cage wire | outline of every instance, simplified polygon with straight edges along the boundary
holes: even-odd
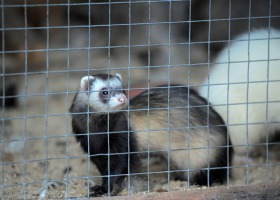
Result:
[[[259,0],[171,0],[132,0],[128,1],[84,0],[17,0],[9,1],[1,0],[1,78],[0,82],[1,132],[1,199],[60,199],[88,197],[93,186],[102,184],[102,175],[91,161],[95,156],[83,152],[73,133],[71,123],[72,118],[69,109],[82,77],[100,73],[110,74],[121,73],[128,101],[145,91],[151,93],[156,86],[163,85],[167,88],[166,111],[166,126],[154,128],[152,121],[161,121],[152,113],[158,109],[149,106],[154,98],[147,94],[147,110],[142,129],[135,130],[133,118],[133,107],[126,108],[128,124],[132,127],[132,132],[147,133],[148,138],[157,132],[167,134],[158,138],[166,137],[168,148],[153,150],[153,145],[158,144],[148,140],[146,149],[138,152],[146,155],[140,158],[142,165],[136,173],[128,167],[125,180],[118,195],[126,196],[160,192],[191,190],[199,186],[195,182],[189,182],[193,170],[206,170],[206,186],[211,186],[210,171],[216,167],[210,162],[213,156],[211,148],[226,152],[226,164],[220,168],[226,170],[225,180],[222,185],[228,188],[238,185],[254,185],[258,183],[276,183],[280,181],[279,170],[279,119],[278,115],[280,100],[277,90],[280,80],[279,69],[276,67],[280,59],[275,53],[279,47],[280,34],[276,31],[279,27],[280,7],[278,0],[263,1]],[[187,85],[187,94],[190,95],[192,88],[207,100],[199,109],[206,109],[206,124],[192,125],[201,119],[193,118],[190,112],[192,99],[184,99],[188,107],[177,107],[182,110],[187,109],[186,116],[174,117],[172,110],[172,89]],[[189,132],[198,132],[205,129],[207,145],[196,147],[208,153],[204,161],[207,165],[192,169],[190,163],[182,169],[173,167],[174,160],[190,160],[193,135]],[[211,120],[213,108],[224,121],[216,127],[227,127],[226,136],[226,145],[211,146],[212,131]],[[171,133],[177,130],[184,130],[185,149],[173,149]],[[232,101],[232,96],[240,94],[230,88],[240,84],[246,88],[239,92],[246,96],[244,102]],[[265,63],[265,70],[249,71],[259,62]],[[105,153],[108,164],[103,167],[109,169],[107,177],[115,177],[110,173],[110,153]],[[187,152],[187,156],[179,159],[173,157],[179,150]],[[250,143],[254,137],[250,130],[255,130],[260,140]],[[186,178],[174,177],[175,172],[186,172]],[[177,118],[187,118],[187,124],[181,124]],[[233,44],[242,45],[238,51],[231,48]],[[255,31],[266,30],[255,39]],[[86,138],[98,133],[91,133],[88,126]],[[236,52],[241,54],[242,60],[234,58]],[[235,150],[231,160],[229,156],[231,147]],[[108,195],[115,195],[108,184]],[[218,90],[215,94],[215,86],[223,86],[223,90]],[[225,70],[213,70],[223,64]],[[258,115],[262,116],[259,121],[251,118]],[[234,143],[244,136],[244,142]],[[259,49],[258,41],[265,41]],[[259,95],[251,96],[255,89]],[[128,163],[132,162],[130,153],[128,157]],[[109,136],[107,143],[109,148],[111,144]],[[253,84],[264,84],[259,88]],[[159,153],[167,155],[165,160]],[[239,34],[247,34],[242,39]],[[239,131],[233,127],[243,127]],[[257,60],[254,53],[257,48],[257,54]],[[226,52],[225,56],[220,56],[222,52]],[[90,123],[90,114],[86,120]],[[172,126],[175,122],[181,125]],[[241,135],[233,135],[235,131]],[[197,156],[197,160],[205,158]],[[88,150],[93,147],[88,144]],[[262,78],[257,78],[260,73]],[[245,120],[241,117],[245,114]]]

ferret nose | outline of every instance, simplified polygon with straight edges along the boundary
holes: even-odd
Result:
[[[127,97],[126,96],[122,96],[118,98],[118,101],[123,104],[127,102]]]

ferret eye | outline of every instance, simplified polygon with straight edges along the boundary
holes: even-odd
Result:
[[[105,90],[101,93],[106,96],[107,95],[110,93],[106,90]]]

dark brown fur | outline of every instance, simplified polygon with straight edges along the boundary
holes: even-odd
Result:
[[[205,185],[211,185],[215,183],[224,183],[230,174],[230,170],[224,167],[231,165],[232,153],[231,143],[227,133],[227,129],[222,119],[211,107],[205,99],[199,96],[197,92],[184,86],[172,85],[168,90],[168,86],[157,87],[144,92],[134,98],[130,102],[130,123],[137,137],[138,144],[142,150],[147,151],[149,143],[149,151],[157,152],[168,160],[168,152],[170,147],[170,162],[171,170],[175,172],[177,178],[183,180],[189,180],[190,184]],[[209,153],[207,148],[210,144]],[[205,167],[207,170],[200,170]],[[210,168],[209,175],[207,168]],[[221,168],[219,169],[210,169],[212,168]],[[147,100],[149,98],[149,106]],[[188,175],[188,167],[190,170]]]
[[[227,135],[227,130],[222,119],[208,104],[206,100],[201,97],[194,91],[186,87],[180,86],[172,85],[170,89],[166,86],[151,89],[138,95],[131,100],[129,107],[130,124],[128,124],[127,116],[125,111],[107,114],[89,113],[95,110],[77,102],[77,94],[74,99],[71,107],[73,131],[85,152],[89,152],[93,161],[103,176],[112,175],[120,175],[110,177],[110,190],[114,194],[119,193],[112,190],[115,188],[119,188],[125,176],[128,172],[128,165],[132,173],[139,164],[139,159],[138,155],[131,152],[147,151],[149,142],[149,149],[159,155],[164,156],[168,161],[168,151],[170,146],[170,154],[171,168],[177,175],[177,179],[186,180],[189,178],[190,184],[209,185],[216,183],[223,183],[227,178],[231,171],[225,167],[231,164],[232,148],[230,147],[231,143]],[[92,188],[94,197],[108,192],[108,179],[104,176],[102,186],[96,186]],[[110,175],[108,172],[108,148],[110,151]],[[128,163],[128,156],[130,156],[130,163]],[[223,169],[210,169],[217,168],[224,167]],[[108,118],[110,123],[108,128]],[[207,149],[210,144],[211,148]]]

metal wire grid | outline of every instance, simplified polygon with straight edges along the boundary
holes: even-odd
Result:
[[[48,17],[46,27],[28,27],[27,22],[27,7],[39,6],[37,7],[45,6],[47,10],[47,17],[49,13],[49,6],[67,6],[68,16],[70,15],[70,6],[81,5],[81,3],[75,4],[65,3],[67,4],[37,4],[29,5],[26,0],[23,5],[5,5],[4,1],[2,1],[2,45],[2,49],[5,49],[5,31],[10,31],[23,30],[25,34],[24,50],[20,50],[2,51],[3,58],[2,63],[3,68],[2,76],[4,77],[3,82],[3,88],[5,88],[5,77],[12,76],[24,76],[24,88],[25,94],[14,96],[15,97],[25,97],[25,102],[24,107],[25,113],[23,117],[13,118],[5,118],[5,98],[3,98],[3,111],[2,109],[3,116],[2,120],[3,128],[3,134],[5,130],[5,120],[25,119],[24,132],[24,148],[25,156],[23,163],[25,164],[29,162],[37,162],[41,160],[27,160],[27,147],[26,141],[36,139],[41,139],[45,141],[45,147],[46,151],[45,160],[49,160],[48,151],[48,139],[61,137],[65,137],[67,142],[67,157],[70,157],[68,147],[69,147],[68,134],[57,136],[49,136],[46,127],[45,136],[39,137],[31,137],[27,135],[26,119],[42,117],[46,117],[45,126],[48,127],[48,118],[56,116],[48,113],[48,95],[62,94],[67,96],[67,105],[70,102],[69,97],[69,81],[70,63],[69,65],[70,57],[70,50],[88,50],[88,69],[83,69],[81,70],[89,73],[91,64],[90,50],[96,47],[92,47],[90,43],[91,29],[89,28],[89,47],[79,48],[70,48],[70,28],[73,28],[70,24],[70,18],[68,17],[67,24],[69,25],[54,27],[49,26],[49,22]],[[5,23],[4,10],[10,7],[14,8],[17,7],[24,7],[24,27],[5,28]],[[18,53],[25,53],[24,73],[5,73],[5,54],[15,54]],[[28,47],[28,38],[27,40],[28,31],[38,29],[42,29],[47,30],[46,45],[46,49],[39,49],[29,50]],[[46,110],[45,115],[40,115],[28,116],[27,113],[28,108],[26,103],[28,98],[33,96],[45,96],[47,100],[45,106]],[[67,48],[53,49],[49,47],[50,36],[49,35],[49,30],[54,29],[68,29]],[[28,72],[28,63],[27,54],[34,52],[46,52],[46,70],[35,72]],[[55,74],[60,73],[67,73],[67,91],[58,93],[49,91],[48,86],[48,78],[51,73]],[[67,70],[58,70],[53,71],[49,69],[49,51],[67,51]],[[38,74],[46,74],[46,87],[45,92],[33,94],[27,94],[28,89],[27,86],[27,80],[29,76]],[[26,181],[26,165],[24,165],[24,179],[23,183],[24,189],[24,199],[28,198],[26,197],[27,185],[36,183]],[[48,162],[46,162],[45,180],[43,181],[46,185],[59,180],[49,180],[48,175]],[[97,47],[98,48],[104,48],[108,49],[109,64],[110,62],[110,49],[113,48],[109,43],[108,46]],[[2,184],[2,197],[4,197],[4,191],[5,187],[12,187],[17,185],[8,185]],[[4,184],[5,164],[3,164],[3,174],[2,178]],[[66,181],[66,196],[67,198],[68,190],[68,186],[67,188],[68,181]],[[90,162],[88,158],[88,174],[90,174],[89,170],[90,168]],[[46,189],[41,192],[41,197],[44,197]],[[120,46],[119,47],[126,47],[130,49],[132,45]],[[80,28],[90,27],[86,25],[84,26],[75,26]],[[3,149],[5,149],[5,140],[3,137]],[[68,167],[67,169],[66,180],[68,180]],[[9,164],[15,164],[18,162],[6,163]],[[70,124],[68,117],[67,119],[67,124]],[[109,23],[108,27],[110,28],[112,24]],[[67,158],[67,165],[69,165],[69,161]],[[3,91],[3,96],[5,96],[5,91]],[[67,133],[69,133],[70,129],[67,129]],[[110,31],[109,32],[109,40],[110,42]],[[89,186],[89,176],[88,179],[88,188]],[[89,8],[89,17],[90,15],[90,6]],[[80,70],[71,70],[74,71],[82,71]],[[85,5],[89,5],[86,2]],[[21,139],[17,140],[21,142]],[[118,48],[118,46],[114,47]]]
[[[55,26],[49,25],[48,19],[47,21],[45,26],[43,25],[39,27],[34,26],[30,27],[27,23],[28,19],[27,18],[28,8],[37,8],[46,7],[46,16],[47,14],[46,20],[49,16],[49,9],[53,7],[66,7],[68,11],[67,11],[70,17],[71,13],[70,9],[76,6],[89,6],[88,13],[90,14],[92,12],[90,6],[109,5],[109,8],[114,5],[125,4],[129,4],[130,6],[136,4],[151,3],[149,4],[156,3],[158,4],[163,3],[168,3],[168,1],[138,1],[127,3],[129,2],[111,2],[77,3],[61,3],[57,4],[53,3],[41,4],[28,4],[28,0],[24,5],[12,5],[14,4],[9,5],[7,1],[2,1],[2,20],[5,25],[4,9],[8,10],[10,8],[24,8],[24,23],[25,23],[23,27],[9,27],[9,23],[6,28],[1,28],[1,32],[10,31],[24,31],[26,41],[26,45],[28,40],[27,36],[29,31],[38,30],[46,30],[47,35],[52,30],[64,30],[64,29],[68,30],[68,37],[70,37],[70,29],[81,28],[86,28],[88,29],[93,28],[106,27],[110,30],[115,27],[127,26],[130,28],[134,26],[146,26],[167,24],[168,25],[182,23],[186,23],[186,21],[154,22],[149,22],[135,23],[131,22],[127,23],[119,23],[111,24],[111,22],[108,24],[100,24],[94,25],[89,23],[92,21],[90,15],[88,16],[89,25],[82,24],[76,25],[71,25],[70,18],[69,16],[65,25],[59,25]],[[141,44],[136,45],[134,44],[110,45],[110,33],[108,33],[108,45],[96,46],[92,46],[92,43],[89,47],[84,46],[80,47],[71,47],[70,41],[68,47],[66,44],[65,48],[52,48],[52,47],[40,49],[30,49],[26,46],[24,50],[6,50],[5,52],[6,54],[17,53],[26,53],[41,52],[64,51],[86,50],[88,51],[96,49],[105,49],[112,50],[115,48],[122,48],[143,47],[147,47],[147,45]],[[174,43],[170,44],[168,42],[164,43],[156,44],[151,44],[148,46],[161,46],[172,45],[176,46],[181,45],[187,45],[187,42]],[[46,44],[50,45],[49,42],[52,39],[46,36]],[[182,0],[176,0],[176,2],[185,2]],[[89,35],[89,41],[94,40]],[[83,69],[79,69],[76,71],[80,71]],[[131,19],[131,17],[128,18]],[[91,33],[91,31],[88,32]],[[107,56],[110,57],[110,55]]]
[[[142,47],[147,45],[137,45],[131,44],[131,27],[134,25],[146,25],[150,27],[154,24],[168,24],[168,42],[161,44],[151,44],[150,40],[151,36],[149,31],[148,52],[148,62],[147,66],[143,66],[128,67],[128,93],[130,93],[131,79],[130,70],[138,68],[140,69],[145,68],[149,71],[154,68],[168,67],[168,78],[167,82],[170,86],[170,73],[171,59],[170,46],[184,45],[189,49],[187,57],[191,57],[190,52],[190,37],[188,42],[172,43],[170,38],[171,36],[171,24],[180,23],[186,23],[190,21],[171,21],[171,5],[172,1],[143,1],[129,2],[129,24],[110,24],[110,6],[114,4],[124,3],[128,2],[111,2],[107,3],[101,2],[75,3],[68,2],[60,4],[52,4],[48,1],[44,4],[34,4],[30,5],[27,0],[25,0],[23,4],[9,5],[7,1],[2,0],[1,4],[2,26],[1,30],[2,34],[2,49],[1,53],[2,57],[2,87],[5,88],[6,83],[5,78],[12,76],[24,77],[24,93],[13,97],[24,98],[24,116],[14,117],[10,118],[6,116],[5,101],[5,91],[3,91],[2,104],[2,116],[1,120],[2,126],[2,133],[5,133],[6,121],[20,119],[24,120],[24,135],[23,139],[9,140],[8,141],[24,141],[24,161],[6,163],[2,162],[2,198],[5,198],[5,188],[10,187],[12,188],[19,185],[24,187],[23,199],[27,199],[27,186],[37,183],[43,183],[47,185],[60,180],[51,180],[48,176],[48,162],[45,162],[45,176],[43,181],[28,182],[27,177],[27,163],[34,162],[47,161],[53,159],[48,157],[49,139],[56,138],[65,138],[66,142],[66,155],[67,161],[66,165],[70,166],[69,158],[76,158],[70,155],[69,144],[69,140],[71,131],[70,124],[70,118],[68,113],[60,114],[49,114],[49,97],[52,95],[66,95],[66,100],[67,108],[69,108],[71,100],[70,95],[76,93],[70,88],[71,72],[83,72],[89,74],[96,70],[91,69],[92,65],[91,50],[100,48],[108,50],[108,71],[115,69],[124,69],[112,67],[110,59],[111,50],[115,48],[128,48],[128,66],[130,66],[131,60],[131,47]],[[165,22],[158,22],[136,23],[131,22],[131,4],[136,3],[142,3],[145,2],[149,4],[149,22],[151,19],[151,13],[150,8],[152,3],[156,3],[165,2],[169,3],[169,21]],[[92,25],[90,16],[91,12],[90,5],[95,5],[98,4],[109,4],[109,25]],[[24,179],[22,184],[16,184],[9,185],[5,184],[5,169],[6,165],[13,165],[19,163],[24,163]],[[6,28],[5,19],[5,8],[24,7],[24,27],[20,27]],[[28,27],[27,11],[28,7],[46,7],[46,27]],[[25,38],[24,43],[24,50],[5,50],[5,39],[6,31],[16,31],[19,30],[24,31]],[[168,65],[158,66],[150,66],[150,61],[151,53],[150,46],[159,46],[166,45],[169,47],[168,60]],[[49,21],[49,8],[52,6],[63,6],[67,7],[67,25],[63,26],[50,26]],[[46,30],[46,49],[36,49],[30,50],[28,47],[28,31],[37,29]],[[110,29],[115,26],[129,26],[128,37],[128,45],[112,46],[110,43],[111,34]],[[81,5],[88,6],[88,25],[81,25],[75,26],[71,25],[70,17],[71,13],[71,6],[79,6]],[[23,72],[6,73],[7,68],[5,58],[7,54],[16,54],[19,53],[24,53],[24,68]],[[50,136],[47,128],[49,125],[49,118],[62,115],[66,117],[67,130],[65,134],[54,136]],[[88,28],[88,47],[71,47],[70,28]],[[45,144],[44,148],[46,153],[44,159],[36,159],[32,160],[28,159],[27,150],[27,142],[31,140],[43,140]],[[91,43],[92,37],[92,32],[91,28],[105,26],[109,28],[108,41],[108,46],[93,47]],[[28,67],[28,53],[45,52],[46,58],[45,70],[41,70],[36,72],[29,72]],[[65,48],[50,48],[50,36],[49,34],[51,29],[67,29],[67,44]],[[29,108],[27,104],[29,98],[35,96],[44,96],[46,99],[44,115],[38,115],[28,116],[28,110]],[[27,119],[45,117],[45,128],[43,136],[32,137],[28,136]],[[49,88],[49,76],[52,74],[67,74],[67,88],[65,92],[52,92]],[[87,50],[88,54],[87,67],[82,69],[71,69],[70,64],[72,50]],[[40,93],[28,94],[28,79],[33,75],[44,74],[46,79],[45,91]],[[67,64],[65,68],[60,70],[51,70],[49,60],[51,51],[63,51],[67,52]],[[209,69],[211,64],[210,53],[208,53],[208,62],[204,63],[191,63],[190,59],[183,65],[188,68],[188,86],[199,86],[193,84],[189,81],[191,72],[189,67],[203,64],[207,64]],[[68,198],[69,189],[68,184],[73,177],[69,177],[69,168],[67,168],[64,184],[66,184],[65,191],[65,197]],[[91,183],[90,169],[91,167],[90,160],[90,156],[86,156],[88,168],[87,177],[81,177],[87,179],[87,188],[89,188]],[[159,173],[163,172],[151,172],[149,168],[150,157],[148,155],[148,165],[147,172],[142,174],[148,174],[147,189],[150,193],[150,174]],[[171,191],[170,180],[170,165],[168,165],[168,191]],[[268,173],[269,168],[268,153],[267,147],[266,167],[267,166],[267,182],[269,178]],[[4,134],[2,140],[2,149],[5,150],[6,139]],[[128,173],[128,194],[130,194],[130,173]],[[251,166],[247,160],[247,177],[250,177],[249,169]],[[191,15],[191,6],[192,2],[190,0],[189,18]],[[48,190],[43,190],[41,198],[47,198],[43,192]],[[150,90],[150,82],[148,82],[146,89]],[[211,10],[209,6],[209,19],[211,19]],[[211,23],[209,23],[209,35],[211,28]],[[191,24],[189,30],[189,36],[191,33]],[[148,73],[148,80],[150,80],[150,73]],[[228,177],[227,185],[229,185],[229,175]],[[190,188],[189,182],[186,187]],[[225,40],[219,42],[228,42]],[[205,42],[196,42],[200,44]],[[210,46],[207,51],[210,52]],[[170,164],[170,155],[168,161]],[[193,128],[188,126],[187,129]],[[268,16],[271,18],[276,16]],[[208,41],[209,45],[212,42]],[[182,67],[182,64],[177,65]],[[171,66],[176,68],[176,65]],[[148,149],[148,154],[151,152]],[[76,156],[79,157],[86,157],[84,156]]]

